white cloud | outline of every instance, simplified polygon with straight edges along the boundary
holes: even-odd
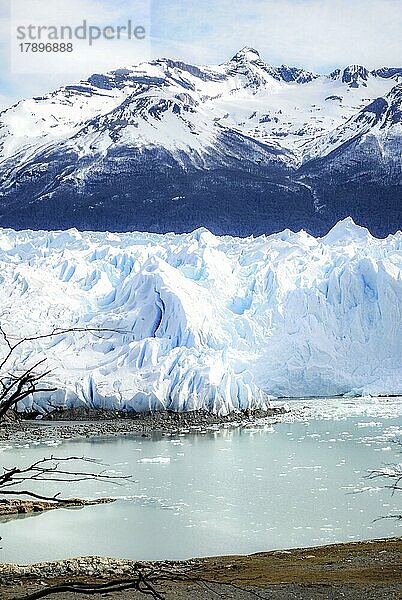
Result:
[[[0,9],[0,63],[4,65],[0,74],[0,103],[4,103],[23,96],[38,95],[61,85],[87,77],[94,72],[100,72],[123,66],[128,66],[149,58],[168,56],[195,63],[216,63],[226,61],[243,45],[255,46],[266,61],[272,64],[287,64],[303,66],[321,72],[327,72],[336,66],[359,63],[372,68],[382,66],[402,66],[402,0],[251,0],[236,3],[231,0],[152,0],[151,11],[149,44],[125,41],[101,41],[71,57],[72,63],[69,69],[56,57],[51,58],[56,64],[46,66],[44,57],[40,72],[23,76],[12,70],[8,50],[10,35],[9,17]],[[75,24],[84,18],[95,25],[122,24],[129,18],[134,19],[150,6],[146,0],[13,0],[14,12],[21,1],[25,7],[25,16],[44,23],[49,22],[49,15],[54,15],[58,23]],[[52,11],[45,11],[51,5]]]
[[[174,23],[173,29],[165,28],[163,37],[167,46],[177,47],[177,41],[188,45],[188,52],[193,57],[224,60],[244,45],[251,45],[259,49],[264,58],[273,64],[284,63],[307,66],[322,71],[329,65],[365,64],[369,67],[388,65],[402,65],[402,2],[397,0],[253,0],[237,4],[228,0],[215,3],[208,0],[194,4],[192,10],[180,11],[180,1],[165,5],[164,16],[166,23]]]
[[[88,32],[93,28],[99,31],[105,27],[112,28],[116,31],[117,26],[128,28],[128,16],[126,3],[106,3],[98,0],[25,0],[13,0],[11,12],[11,71],[15,73],[31,73],[46,74],[73,73],[77,76],[99,70],[107,70],[114,67],[126,65],[129,56],[129,64],[149,58],[149,43],[147,39],[141,40],[129,39],[125,33],[121,39],[106,39],[102,36],[88,44]],[[87,39],[71,39],[73,52],[25,52],[26,46],[21,41],[22,35],[25,43],[32,41],[29,36],[31,32],[36,41],[48,42],[55,40],[47,37],[48,28],[56,29],[59,40],[61,27],[66,27],[72,32],[79,26],[82,32],[86,31]],[[136,0],[130,4],[136,7],[130,19],[133,27],[142,26],[149,32],[149,2]]]

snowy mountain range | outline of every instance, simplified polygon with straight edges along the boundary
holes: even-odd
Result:
[[[195,66],[165,58],[90,77],[76,85],[69,85],[42,97],[24,100],[0,113],[0,225],[13,227],[94,229],[98,230],[189,231],[204,225],[217,234],[247,235],[302,228],[314,234],[324,235],[338,220],[349,215],[376,235],[384,236],[401,228],[402,144],[402,68],[367,69],[355,64],[323,76],[296,67],[274,67],[264,62],[256,50],[244,47],[223,65]]]
[[[202,228],[190,234],[115,233],[67,231],[51,232],[0,230],[0,322],[12,339],[46,334],[56,328],[104,329],[103,333],[69,332],[24,343],[9,368],[15,372],[46,356],[50,391],[35,396],[33,408],[40,410],[53,406],[85,406],[143,410],[166,408],[179,411],[201,408],[224,414],[233,410],[269,407],[270,396],[318,396],[402,393],[402,287],[402,232],[383,240],[375,238],[349,218],[337,224],[326,236],[316,239],[305,232],[293,233],[289,230],[256,238],[219,237]],[[0,356],[9,349],[0,339]],[[25,407],[32,408],[32,398],[25,401]]]

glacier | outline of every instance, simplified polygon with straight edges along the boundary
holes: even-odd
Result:
[[[204,409],[220,414],[243,410],[269,408],[272,397],[387,395],[402,394],[402,232],[378,240],[348,217],[336,224],[325,237],[316,238],[303,231],[296,233],[289,230],[267,236],[240,238],[217,236],[202,228],[187,234],[81,232],[74,229],[62,231],[19,231],[0,229],[0,325],[12,340],[56,333],[21,343],[8,368],[17,371],[45,356],[48,391],[27,398],[18,408],[42,412],[57,407],[83,406],[141,411],[166,409],[176,411]],[[8,350],[4,340],[0,340],[0,353],[3,357]]]

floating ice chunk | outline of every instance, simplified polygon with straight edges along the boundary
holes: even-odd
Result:
[[[138,460],[137,462],[140,463],[151,463],[166,464],[170,463],[170,457],[157,456],[159,457],[149,458],[143,458]]]

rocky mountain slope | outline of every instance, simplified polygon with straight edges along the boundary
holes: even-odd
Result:
[[[241,235],[268,233],[288,227],[322,235],[341,218],[349,215],[381,237],[401,227],[402,139],[402,67],[371,70],[355,65],[323,75],[288,66],[274,67],[264,62],[256,50],[246,47],[224,64],[198,67],[166,58],[103,74],[95,74],[79,84],[67,86],[45,96],[22,101],[0,113],[0,225],[19,227],[65,228],[70,226],[99,230],[188,231],[203,225],[215,232]]]

